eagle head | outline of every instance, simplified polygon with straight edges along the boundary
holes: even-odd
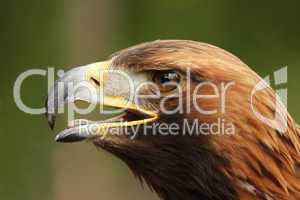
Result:
[[[248,200],[293,200],[300,199],[300,181],[299,172],[300,150],[299,129],[282,104],[278,103],[276,94],[269,86],[254,93],[256,86],[264,81],[237,57],[220,48],[204,43],[180,40],[161,40],[140,44],[114,53],[108,60],[72,69],[56,81],[46,100],[47,116],[49,124],[53,129],[56,114],[61,106],[79,101],[85,101],[108,109],[101,109],[101,113],[106,112],[115,112],[109,118],[97,121],[82,119],[72,120],[71,125],[56,136],[57,142],[74,142],[86,140],[122,159],[140,180],[147,183],[162,199],[186,199],[229,200],[233,199]],[[269,119],[278,114],[277,122],[265,123],[258,117],[257,112]]]

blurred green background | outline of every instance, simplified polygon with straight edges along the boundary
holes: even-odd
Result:
[[[65,145],[58,144],[53,141],[54,136],[47,126],[44,116],[26,114],[18,110],[13,100],[13,84],[19,74],[28,69],[54,67],[67,69],[71,67],[103,60],[116,50],[141,42],[158,39],[188,39],[206,42],[222,47],[237,55],[262,76],[265,76],[287,64],[289,72],[287,88],[289,93],[288,100],[289,110],[293,117],[300,123],[299,89],[300,61],[300,26],[299,1],[251,1],[229,0],[225,1],[205,0],[166,0],[162,1],[120,0],[29,0],[25,1],[11,0],[1,2],[0,24],[1,28],[0,39],[1,43],[0,86],[0,142],[0,199],[11,200],[34,200],[41,199],[45,200],[118,199],[123,200],[158,199],[147,188],[143,189],[122,162],[103,151],[98,151],[91,145],[85,143]],[[43,77],[36,76],[25,81],[22,90],[22,97],[26,104],[35,107],[43,106],[47,88],[46,81]]]

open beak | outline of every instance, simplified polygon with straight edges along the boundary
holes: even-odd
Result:
[[[116,89],[114,86],[114,92],[110,93],[111,90],[107,87],[120,84],[117,78],[113,78],[109,76],[114,76],[114,73],[110,73],[110,61],[106,62],[100,62],[75,68],[65,73],[64,76],[55,82],[52,88],[49,92],[46,101],[46,115],[50,129],[54,128],[56,116],[62,106],[73,103],[79,100],[95,104],[121,109],[122,111],[120,115],[101,121],[94,121],[83,119],[77,119],[69,122],[69,127],[59,133],[56,137],[56,141],[61,142],[74,142],[101,137],[104,138],[109,132],[111,128],[120,128],[128,126],[132,126],[141,125],[155,121],[158,117],[157,112],[144,109],[140,106],[129,100],[130,98],[126,96],[116,95]],[[127,94],[131,94],[129,91]]]

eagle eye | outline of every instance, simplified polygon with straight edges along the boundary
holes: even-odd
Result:
[[[177,88],[177,87],[181,80],[181,78],[180,74],[175,71],[159,71],[155,73],[154,72],[153,81],[159,88],[161,92],[169,92]]]

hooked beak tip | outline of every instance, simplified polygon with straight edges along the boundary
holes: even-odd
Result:
[[[55,115],[50,113],[49,112],[48,101],[48,97],[46,97],[45,104],[45,108],[46,110],[45,115],[47,119],[48,124],[51,130],[55,129],[54,128],[55,122]]]
[[[55,117],[56,119],[55,115],[47,113],[46,114],[47,119],[48,123],[48,124],[51,130],[53,130],[55,125]]]

